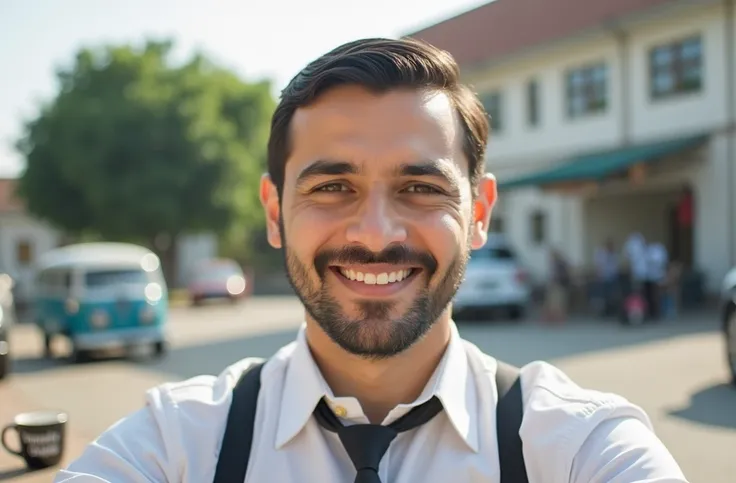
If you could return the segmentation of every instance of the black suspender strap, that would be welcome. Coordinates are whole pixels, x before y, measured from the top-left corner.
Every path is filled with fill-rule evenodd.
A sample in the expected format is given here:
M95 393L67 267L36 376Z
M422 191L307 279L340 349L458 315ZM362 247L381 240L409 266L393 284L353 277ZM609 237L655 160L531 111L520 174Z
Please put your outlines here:
M214 483L244 483L251 449L260 383L260 377L263 363L258 363L245 370L234 388L224 435L216 468ZM523 415L523 403L518 368L499 361L496 376L499 400L496 410L497 420L497 434L501 472L501 483L528 483L519 431Z
M526 470L522 448L522 443L519 432L523 416L523 403L519 369L503 362L497 361L498 366L496 376L496 381L499 399L496 410L497 437L500 468L501 483L528 483L528 478Z
M225 431L216 468L214 483L244 483L252 443L258 396L260 388L260 379L263 361L245 370L234 388Z

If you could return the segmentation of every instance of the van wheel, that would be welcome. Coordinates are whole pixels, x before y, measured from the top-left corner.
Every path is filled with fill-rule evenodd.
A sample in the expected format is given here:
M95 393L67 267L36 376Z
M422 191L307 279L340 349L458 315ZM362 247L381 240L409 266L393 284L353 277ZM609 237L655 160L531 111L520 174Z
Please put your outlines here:
M11 363L9 354L0 354L0 380L4 379L10 371L10 363Z
M76 364L89 362L91 359L91 355L90 351L86 350L78 349L74 348L72 354L72 362Z
M153 351L154 357L159 358L163 357L166 354L167 350L166 343L162 341L160 341L153 344Z
M524 318L525 314L525 308L522 306L514 306L509 309L509 315L512 321L520 321Z
M48 359L49 359L53 358L53 354L52 347L53 338L52 334L44 333L44 357Z
M731 374L731 383L736 386L736 308L732 304L728 310L724 320L724 331L726 346L726 358Z

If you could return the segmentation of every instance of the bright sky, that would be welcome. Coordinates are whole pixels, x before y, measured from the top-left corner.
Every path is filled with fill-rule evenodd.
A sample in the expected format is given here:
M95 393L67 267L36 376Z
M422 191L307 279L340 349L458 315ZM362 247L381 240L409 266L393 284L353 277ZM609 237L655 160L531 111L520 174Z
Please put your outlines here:
M380 36L397 37L483 4L488 0L375 0L356 2L333 0L300 1L296 0L127 0L123 1L97 0L0 0L0 177L19 175L22 164L12 145L20 134L22 121L35 115L39 100L51 98L56 88L54 73L57 66L69 63L80 46L111 42L140 42L149 36L172 37L183 55L195 48L200 48L247 79L272 78L279 90L307 62L343 42L363 37Z

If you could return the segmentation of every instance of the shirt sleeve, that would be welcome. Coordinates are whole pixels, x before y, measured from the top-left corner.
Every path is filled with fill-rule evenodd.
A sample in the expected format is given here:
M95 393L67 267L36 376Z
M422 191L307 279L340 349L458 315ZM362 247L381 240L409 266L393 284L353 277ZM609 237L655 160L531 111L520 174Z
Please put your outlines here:
M653 431L639 419L630 416L606 420L594 428L574 458L570 478L570 483L633 483L637 482L656 483L687 483L688 481L673 457Z
M126 417L111 427L87 447L80 457L56 475L53 483L163 483L178 480L169 467L170 456L159 426L150 409L146 407Z

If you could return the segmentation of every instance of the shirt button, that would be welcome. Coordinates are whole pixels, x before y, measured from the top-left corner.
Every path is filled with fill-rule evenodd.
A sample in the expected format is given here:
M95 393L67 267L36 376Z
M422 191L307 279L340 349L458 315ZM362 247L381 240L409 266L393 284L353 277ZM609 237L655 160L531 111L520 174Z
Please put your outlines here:
M341 406L337 406L334 408L334 412L337 417L343 418L347 416L347 409Z

